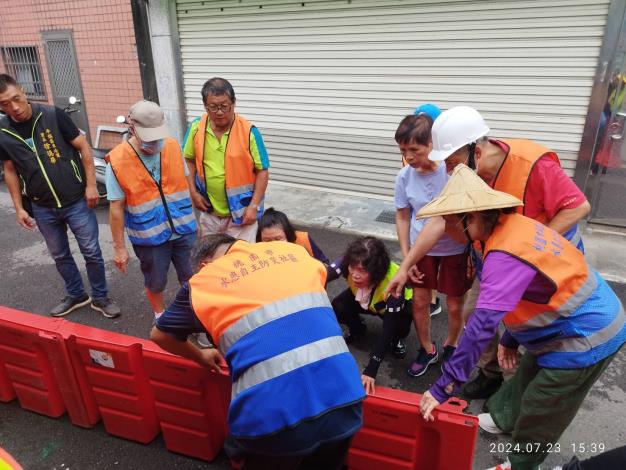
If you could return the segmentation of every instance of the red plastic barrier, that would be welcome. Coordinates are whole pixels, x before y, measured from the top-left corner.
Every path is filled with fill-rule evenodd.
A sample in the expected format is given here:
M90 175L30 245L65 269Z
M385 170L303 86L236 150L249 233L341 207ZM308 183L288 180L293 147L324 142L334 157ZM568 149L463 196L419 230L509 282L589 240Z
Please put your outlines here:
M85 406L72 370L63 338L57 331L63 324L68 323L63 320L40 316L0 306L0 401L8 402L17 397L23 408L52 417L59 417L67 411L75 424L86 427L94 426L95 422L88 419Z
M146 371L149 377L155 400L156 411L161 427L166 448L171 451L205 460L213 460L222 448L227 432L227 412L230 401L231 381L226 369L221 373L215 373L191 361L167 353L151 342L145 342L143 346L143 357Z
M364 403L364 426L355 437L348 456L348 469L353 470L440 470L471 470L478 429L478 418L462 412L466 405L462 400L452 399L432 413L436 419L432 422L426 422L421 416L418 405L422 395L378 386L375 395L368 396Z
M63 329L63 333L77 379L85 402L91 416L101 416L106 430L113 435L144 443L152 441L159 432L159 425L154 406L154 399L142 358L142 340L125 335L67 322Z
M11 379L6 370L6 368L2 359L3 354L0 353L0 401L8 403L15 399L16 395L12 385ZM2 341L0 338L0 345Z

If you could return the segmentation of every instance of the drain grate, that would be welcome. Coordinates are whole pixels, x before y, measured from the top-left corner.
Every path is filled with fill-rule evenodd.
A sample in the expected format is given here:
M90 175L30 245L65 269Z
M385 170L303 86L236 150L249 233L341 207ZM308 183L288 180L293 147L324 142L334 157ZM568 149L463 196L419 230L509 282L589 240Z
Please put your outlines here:
M395 217L397 212L388 210L384 210L376 217L375 221L385 223L391 224L395 224L396 220Z

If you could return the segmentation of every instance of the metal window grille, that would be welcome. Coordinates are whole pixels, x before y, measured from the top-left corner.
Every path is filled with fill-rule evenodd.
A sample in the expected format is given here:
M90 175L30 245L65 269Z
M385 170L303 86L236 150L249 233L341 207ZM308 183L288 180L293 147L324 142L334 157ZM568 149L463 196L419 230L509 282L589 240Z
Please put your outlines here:
M36 47L32 46L13 46L1 48L2 56L5 65L8 71L23 88L29 98L42 100L45 99L45 91L43 77Z

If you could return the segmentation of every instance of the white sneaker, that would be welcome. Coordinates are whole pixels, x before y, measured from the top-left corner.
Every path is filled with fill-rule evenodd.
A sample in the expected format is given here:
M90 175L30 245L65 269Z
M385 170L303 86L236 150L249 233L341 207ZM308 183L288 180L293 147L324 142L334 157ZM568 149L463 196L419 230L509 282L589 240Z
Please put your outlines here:
M508 460L500 464L496 465L495 467L491 467L485 470L511 470L511 464Z
M491 434L507 434L497 426L489 413L483 413L478 415L479 423L480 428L487 432ZM507 468L506 466L502 468Z

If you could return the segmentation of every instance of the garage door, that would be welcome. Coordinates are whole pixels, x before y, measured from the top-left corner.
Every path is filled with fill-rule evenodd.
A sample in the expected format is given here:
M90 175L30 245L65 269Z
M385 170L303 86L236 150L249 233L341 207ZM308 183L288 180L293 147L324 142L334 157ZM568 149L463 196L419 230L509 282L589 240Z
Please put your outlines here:
M383 1L355 0L333 1L220 1L176 0L188 121L204 113L199 90L206 79L217 75L228 79L236 89L238 112L255 123L263 133L271 157L271 180L386 198L392 195L394 178L401 164L393 136L399 121L418 104L431 101L446 109L463 103L480 109L496 137L531 138L557 151L571 175L575 165L604 30L609 0L474 1Z

